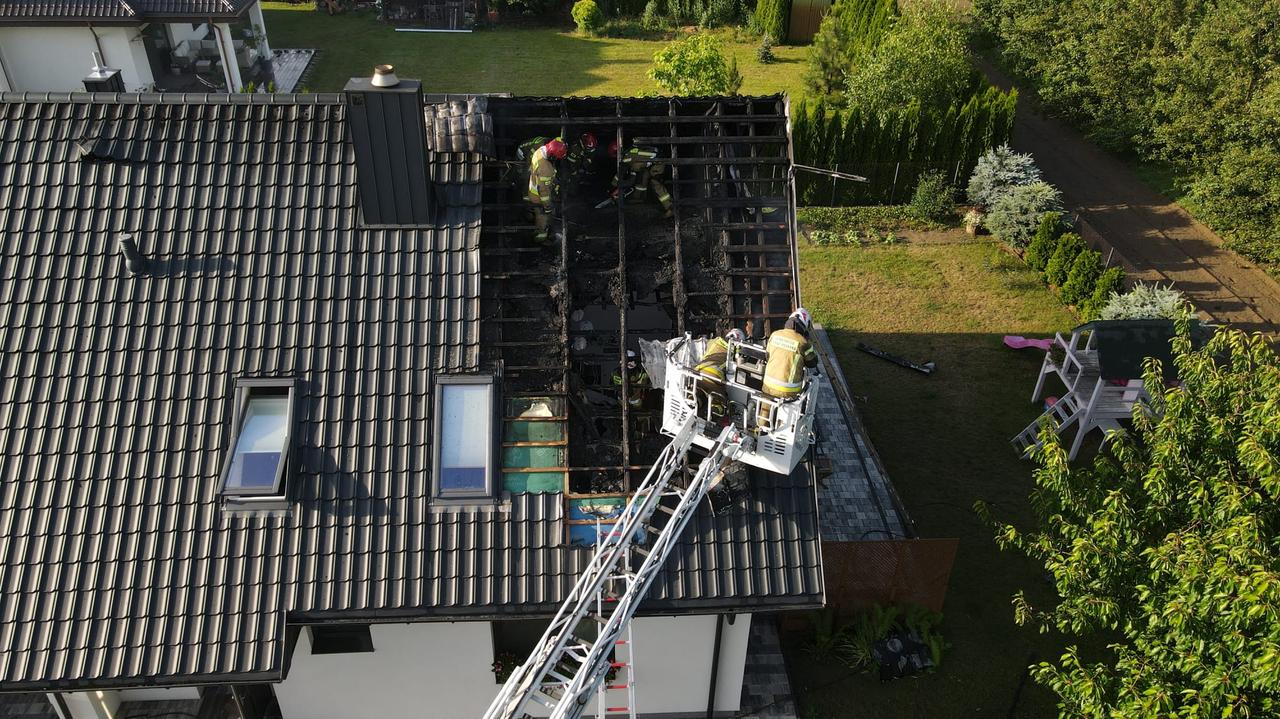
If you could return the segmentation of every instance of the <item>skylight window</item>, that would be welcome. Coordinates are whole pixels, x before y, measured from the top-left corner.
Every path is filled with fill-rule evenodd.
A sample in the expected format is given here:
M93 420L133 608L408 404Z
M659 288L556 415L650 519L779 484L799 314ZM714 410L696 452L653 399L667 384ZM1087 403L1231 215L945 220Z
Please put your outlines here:
M492 376L442 376L437 378L435 426L435 464L433 476L437 496L448 499L467 499L491 497L494 493L494 385Z
M293 422L291 380L242 380L237 384L236 401L236 428L225 463L220 490L225 495L253 497L258 496L281 496L284 492L284 477L289 460Z

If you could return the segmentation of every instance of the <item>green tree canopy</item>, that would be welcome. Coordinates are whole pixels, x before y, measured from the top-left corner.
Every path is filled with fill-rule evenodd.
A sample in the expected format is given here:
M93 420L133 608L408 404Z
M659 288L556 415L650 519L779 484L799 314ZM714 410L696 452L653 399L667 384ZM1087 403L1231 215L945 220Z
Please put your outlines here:
M896 0L836 0L819 26L810 50L805 80L807 87L814 96L827 99L842 96L847 86L847 77L858 59L874 48L889 28L897 14Z
M945 108L977 87L977 77L968 57L966 33L955 10L942 0L922 0L908 8L874 48L856 58L846 77L845 97L850 107L874 114L885 114L915 102L926 108Z
M654 54L654 66L647 73L663 90L676 95L732 95L738 93L743 80L734 62L727 61L719 40L712 34L698 33L671 43Z
M1044 429L1045 444L1037 453L1033 503L1041 520L1033 530L1001 526L997 540L1042 562L1055 582L1059 603L1050 609L1031 608L1021 594L1014 599L1017 619L1078 636L1096 631L1115 639L1105 657L1091 657L1072 646L1057 663L1042 663L1032 670L1036 679L1058 693L1062 716L1146 719L1150 717L1264 717L1280 713L1280 365L1262 336L1223 329L1200 350L1193 350L1184 324L1173 345L1179 385L1165 386L1157 362L1149 360L1144 383L1152 398L1149 413L1136 412L1132 430L1115 436L1090 465L1072 469L1053 432Z

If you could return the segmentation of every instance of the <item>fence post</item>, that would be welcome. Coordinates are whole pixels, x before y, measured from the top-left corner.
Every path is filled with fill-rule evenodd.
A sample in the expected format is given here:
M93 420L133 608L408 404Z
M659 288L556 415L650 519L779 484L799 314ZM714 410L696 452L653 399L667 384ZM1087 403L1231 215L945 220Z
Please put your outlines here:
M961 161L957 160L955 169L953 175L953 180L952 184L954 188L958 183L958 177L961 165Z
M894 174L891 187L891 191L889 200L889 204L893 206L896 196L896 186L898 179L901 162L896 162Z
M836 206L837 179L835 175L831 175L831 199L829 205L833 207ZM835 164L835 172L840 172L840 165L837 161Z

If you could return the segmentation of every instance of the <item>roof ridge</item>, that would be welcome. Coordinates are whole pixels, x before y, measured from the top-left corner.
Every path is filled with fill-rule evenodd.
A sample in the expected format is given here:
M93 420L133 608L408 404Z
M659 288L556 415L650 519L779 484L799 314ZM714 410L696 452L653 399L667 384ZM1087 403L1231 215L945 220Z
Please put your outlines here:
M28 92L0 92L0 104L21 103L83 103L161 105L167 104L238 105L289 105L300 106L345 105L345 96L341 93L132 93L76 92Z
M122 8L128 13L132 16L136 17L138 13L134 7L126 0L117 0Z

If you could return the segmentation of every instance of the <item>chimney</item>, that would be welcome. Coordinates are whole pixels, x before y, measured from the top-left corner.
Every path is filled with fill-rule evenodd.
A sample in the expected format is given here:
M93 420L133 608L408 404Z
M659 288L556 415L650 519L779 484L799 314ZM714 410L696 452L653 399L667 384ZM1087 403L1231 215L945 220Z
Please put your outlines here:
M149 264L147 259L142 255L133 239L131 235L125 234L120 237L117 244L117 248L124 260L126 267L131 274L136 275L146 272Z
M83 79L83 83L87 92L101 92L124 93L125 89L120 70L106 67L100 53L94 51L93 55L94 65L90 74Z
M371 78L352 78L344 88L347 104L347 122L356 160L358 195L365 225L431 225L433 214L431 191L427 173L425 111L420 80L398 80L391 65L378 65Z

